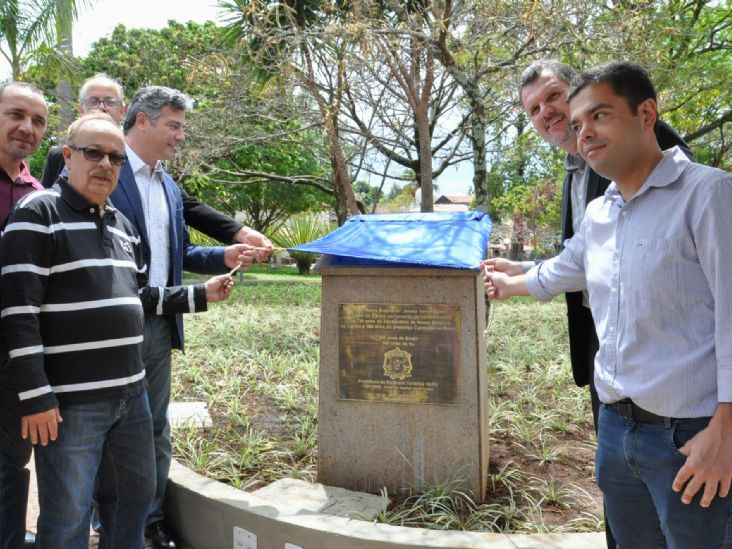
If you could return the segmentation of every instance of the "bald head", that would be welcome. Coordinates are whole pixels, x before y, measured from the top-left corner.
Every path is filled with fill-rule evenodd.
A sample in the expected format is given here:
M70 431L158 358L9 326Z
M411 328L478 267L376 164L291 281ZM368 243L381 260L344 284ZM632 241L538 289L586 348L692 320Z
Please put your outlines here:
M67 145L62 149L68 172L68 182L79 194L91 203L99 205L103 204L116 186L121 166L125 159L125 144L123 134L115 120L105 113L97 112L83 116L70 125L67 136Z

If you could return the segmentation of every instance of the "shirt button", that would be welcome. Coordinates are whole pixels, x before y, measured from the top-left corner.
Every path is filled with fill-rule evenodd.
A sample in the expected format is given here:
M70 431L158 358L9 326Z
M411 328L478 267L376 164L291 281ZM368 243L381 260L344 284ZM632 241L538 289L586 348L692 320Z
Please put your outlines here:
M95 212L94 208L91 208L89 209L90 213L94 213Z

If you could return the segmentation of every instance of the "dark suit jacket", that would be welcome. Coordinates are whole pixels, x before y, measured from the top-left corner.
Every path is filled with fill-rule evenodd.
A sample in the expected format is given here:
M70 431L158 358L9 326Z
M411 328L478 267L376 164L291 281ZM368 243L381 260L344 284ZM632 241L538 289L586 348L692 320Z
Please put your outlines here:
M187 194L183 189L179 187L182 196L183 212L186 224L211 237L226 244L232 243L234 236L243 226L232 218L199 201L194 197ZM45 163L41 182L44 187L50 188L61 173L65 166L61 146L49 149Z
M578 386L583 386L589 383L595 356L598 346L594 322L589 309L583 306L583 292L566 293L570 355L574 380ZM692 161L693 156L688 146L678 134L666 122L658 121L655 130L660 147L665 150L678 145ZM573 236L571 200L571 192L572 176L568 173L564 181L562 204L562 243ZM610 182L590 169L586 199L586 204L604 194Z
M203 274L220 274L229 271L224 263L223 247L204 247L192 245L184 222L181 194L178 187L167 173L163 171L163 184L170 214L170 271L167 283L169 286L182 284L183 269ZM150 247L144 213L140 196L129 162L122 166L117 186L110 196L113 205L134 224L140 235L143 258L146 264L150 264ZM183 349L184 340L182 314L165 316L171 324L173 347Z

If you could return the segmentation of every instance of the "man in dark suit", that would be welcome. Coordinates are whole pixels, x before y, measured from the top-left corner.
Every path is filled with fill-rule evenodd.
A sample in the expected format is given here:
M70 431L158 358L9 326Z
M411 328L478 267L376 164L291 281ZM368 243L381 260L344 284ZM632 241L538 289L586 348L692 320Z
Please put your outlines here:
M596 173L578 153L576 137L569 124L570 117L567 96L570 80L577 74L573 68L553 60L537 60L522 72L519 84L519 92L522 105L534 128L546 142L566 151L562 204L562 242L571 238L578 229L588 203L604 194L610 182ZM594 362L599 346L594 323L584 292L566 293L570 355L574 382L581 387L589 384L594 425L596 430L600 402L594 384ZM691 158L691 152L681 137L670 126L658 120L655 130L659 145L665 150L678 145ZM486 260L487 268L513 275L528 271L534 262L520 262L499 258ZM615 547L615 542L608 528L606 532L608 547Z
M206 204L200 202L180 188L183 204L183 214L187 225L225 244L235 243L239 242L257 247L265 247L272 246L271 242L259 232L247 227ZM81 115L96 111L104 111L120 124L126 111L122 85L100 72L88 80L80 87L78 110ZM61 145L50 149L47 155L41 182L45 188L51 187L65 168Z
M141 236L144 262L149 266L150 286L166 286L181 283L183 269L201 273L220 273L237 266L237 262L244 262L246 268L253 260L264 261L272 249L268 247L256 248L243 244L220 248L194 246L190 243L183 217L182 197L176 184L164 169L162 162L171 158L178 144L184 140L185 117L192 103L188 96L171 88L153 86L137 90L128 108L123 126L126 142L127 162L122 166L118 184L109 199L136 227ZM170 429L167 418L171 378L171 349L183 349L183 323L181 315L158 316L149 315L145 317L143 357L149 385L148 394L153 420L157 475L156 498L147 521L146 534L156 548L175 548L175 542L163 519L163 500L171 459Z

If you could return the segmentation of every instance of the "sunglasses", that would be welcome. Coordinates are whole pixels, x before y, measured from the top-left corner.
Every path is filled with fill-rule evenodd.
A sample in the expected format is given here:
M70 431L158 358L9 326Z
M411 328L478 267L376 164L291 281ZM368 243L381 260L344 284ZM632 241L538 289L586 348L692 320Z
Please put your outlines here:
M105 152L92 147L80 147L72 145L70 147L73 151L82 152L85 159L91 162L100 162L105 156L109 158L109 162L116 166L122 166L128 157L124 154L120 154L113 152Z
M110 97L101 98L93 96L85 99L82 103L87 107L92 108L96 108L102 103L108 108L119 108L123 103L121 99L114 98Z

